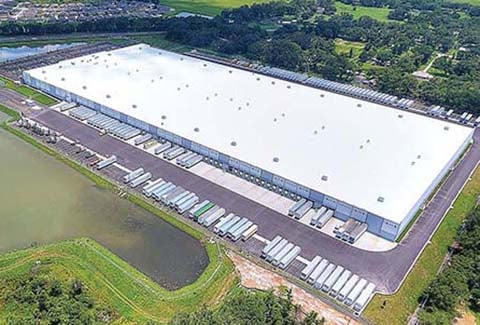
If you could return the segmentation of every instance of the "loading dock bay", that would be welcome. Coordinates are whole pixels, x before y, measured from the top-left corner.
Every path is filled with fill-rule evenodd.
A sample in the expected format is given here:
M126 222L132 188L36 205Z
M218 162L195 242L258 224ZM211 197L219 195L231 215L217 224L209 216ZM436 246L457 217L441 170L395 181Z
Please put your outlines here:
M479 147L480 131L475 130L472 147L440 188L406 238L395 248L386 252L372 252L364 251L341 242L327 235L314 230L288 217L181 168L110 136L100 136L97 130L52 110L45 110L30 117L72 139L105 156L116 155L120 164L130 169L134 169L141 166L152 172L154 178L162 177L214 201L228 210L247 217L259 226L259 235L270 240L279 235L302 247L302 256L312 260L316 255L320 255L339 265L343 266L362 277L376 284L378 291L385 293L392 293L396 291L418 256L428 242L432 234L480 160L480 152ZM241 246L257 257L265 244L253 239ZM300 261L296 261L288 270L295 273L296 265Z

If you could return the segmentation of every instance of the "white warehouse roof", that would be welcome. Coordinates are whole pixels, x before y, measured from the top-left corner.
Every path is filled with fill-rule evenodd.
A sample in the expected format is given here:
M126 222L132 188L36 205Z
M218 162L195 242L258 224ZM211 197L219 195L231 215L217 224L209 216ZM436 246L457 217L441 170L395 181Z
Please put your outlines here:
M400 224L411 211L473 132L471 128L296 84L238 69L160 50L142 44L107 52L103 52L28 71L31 76L166 130L320 192Z

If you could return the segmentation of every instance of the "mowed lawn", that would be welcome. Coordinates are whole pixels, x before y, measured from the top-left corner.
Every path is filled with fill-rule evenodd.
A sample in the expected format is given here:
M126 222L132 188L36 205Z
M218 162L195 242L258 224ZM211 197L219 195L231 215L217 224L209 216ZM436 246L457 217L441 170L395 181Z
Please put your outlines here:
M39 92L30 87L23 85L17 84L13 81L7 78L0 76L0 80L1 86L12 90L33 100L41 104L48 106L53 105L59 102L57 100L45 94Z
M225 9L239 7L243 5L251 5L255 3L260 3L269 2L269 0L160 0L159 3L166 5L175 9L175 13L183 12L183 11L187 12L213 16L217 15Z
M341 39L336 39L335 42L335 49L337 53L342 54L349 55L351 49L354 58L358 58L359 56L362 52L365 46L365 43L361 42L356 42L348 41Z
M339 1L336 1L335 4L337 11L336 13L339 14L345 13L350 14L356 19L357 19L363 16L368 16L379 21L389 21L388 15L391 9L385 8L367 7L359 6L354 6L343 3ZM471 0L474 1L480 1L480 0Z
M453 242L458 229L464 220L475 206L480 190L480 169L477 168L471 179L467 184L464 189L455 202L452 208L448 213L433 237L431 242L427 247L401 287L396 294L387 296L383 295L376 295L368 306L363 315L374 324L402 325L407 324L408 317L413 313L418 304L418 300L424 290L435 277L438 270L447 252L449 247Z

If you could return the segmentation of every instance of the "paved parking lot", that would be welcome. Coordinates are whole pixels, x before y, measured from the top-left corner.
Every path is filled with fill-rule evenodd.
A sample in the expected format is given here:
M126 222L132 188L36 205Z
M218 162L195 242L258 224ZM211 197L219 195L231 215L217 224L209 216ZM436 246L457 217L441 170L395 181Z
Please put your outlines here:
M99 136L96 130L52 110L47 110L35 115L35 119L49 127L61 132L70 138L79 140L85 146L105 156L116 154L119 163L130 169L134 169L141 166L152 173L155 178L161 177L196 193L202 198L208 198L226 209L239 215L247 217L259 226L259 235L270 240L278 234L302 247L302 256L310 259L319 254L336 264L344 266L353 272L375 283L381 292L390 293L396 291L451 204L456 195L480 160L480 152L478 142L480 134L476 129L474 136L475 141L470 151L440 188L439 194L433 199L408 235L398 247L386 252L367 252L351 246L310 228L277 212L177 166L156 157L110 136ZM262 247L261 242L249 241L243 248L257 256ZM295 267L291 266L288 271L295 272Z

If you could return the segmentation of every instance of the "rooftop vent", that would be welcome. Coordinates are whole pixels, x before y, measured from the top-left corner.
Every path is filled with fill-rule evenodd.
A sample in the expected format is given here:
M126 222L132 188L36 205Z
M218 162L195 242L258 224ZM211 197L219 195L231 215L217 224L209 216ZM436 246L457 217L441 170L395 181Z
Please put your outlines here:
M163 76L160 76L159 79L162 80L163 78Z
M281 116L284 117L285 117L285 113L282 113Z
M161 118L163 120L164 120L168 117L166 115L162 115Z
M186 84L185 87L188 88L189 88L189 84Z
M271 84L274 85L275 85L275 81L271 81Z
M448 125L447 127L446 125L444 128L445 131L448 131L449 129Z
M314 130L313 134L316 134L314 135L318 134L318 130Z
M207 67L207 64L205 63L202 65L205 67Z
M44 70L42 70L42 74L45 74L47 72Z
M183 61L185 59L182 57L180 57L180 60Z
M218 95L218 93L214 93L214 96L217 97Z
M371 141L372 140L368 139L367 138L366 143L370 143Z
M365 147L362 145L360 145L360 149L363 149Z
M62 76L61 81L65 81L65 78L63 77Z
M279 162L279 158L278 157L274 157L273 160L273 162Z
M322 93L323 94L320 94L321 99L322 98L326 96Z
M256 80L259 81L260 81L260 77L257 77Z
M230 75L233 71L231 70L229 70Z
M239 105L238 110L241 111L242 109L241 105L240 107Z
M154 79L151 79L151 83L155 82L154 81Z
M87 89L87 86L86 87L85 85L81 87L85 90Z
M179 87L177 87L177 91L180 91L182 89Z
M324 124L321 128L323 131L325 128Z
M108 56L111 56L111 53L107 53Z
M59 69L63 68L62 67L62 65L59 65Z
M137 108L137 105L136 104L132 104L132 108Z
M246 102L246 106L249 106L251 104L248 102Z
M289 85L287 85L287 88L290 89L292 87Z
M230 144L232 145L230 146L236 146L237 144L237 142L236 141L232 141Z
M108 94L107 93L106 98L111 98L111 96L112 95Z
M403 118L403 115L402 114L398 114L398 118Z
M362 106L361 102L360 104L359 102L357 105L358 108L361 108Z
M197 127L195 127L194 130L194 132L198 132L201 130Z
M137 74L139 71L139 69L136 69Z
M384 197L380 196L377 198L377 201L383 203L385 199Z
M411 164L412 166L415 165L415 161L412 161Z
M208 101L210 99L207 95L206 100Z
M272 121L277 122L277 118L273 118L275 119Z
M323 175L321 178L322 181L327 181L328 180L328 176L327 175Z
M230 98L231 103L233 100L233 98Z
M418 156L417 154L417 159L420 159L421 157L420 153Z
M71 65L75 65L75 61L74 63L72 60Z

